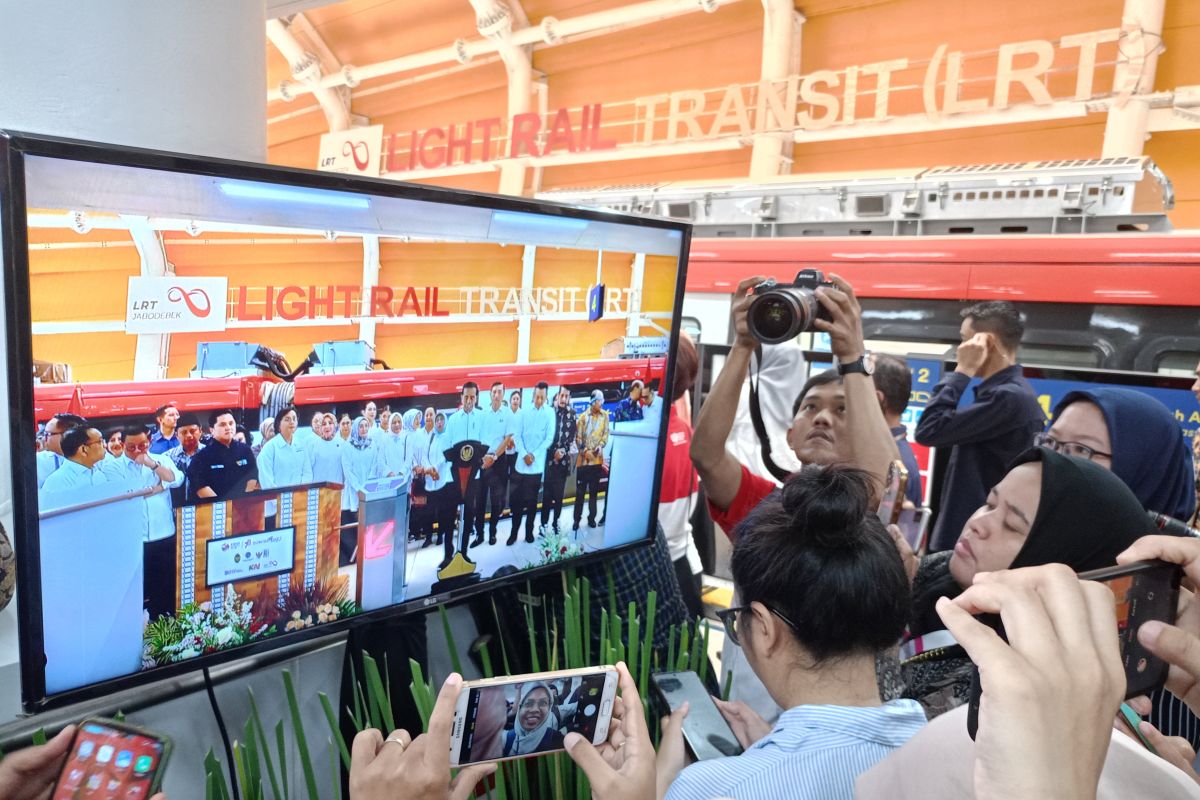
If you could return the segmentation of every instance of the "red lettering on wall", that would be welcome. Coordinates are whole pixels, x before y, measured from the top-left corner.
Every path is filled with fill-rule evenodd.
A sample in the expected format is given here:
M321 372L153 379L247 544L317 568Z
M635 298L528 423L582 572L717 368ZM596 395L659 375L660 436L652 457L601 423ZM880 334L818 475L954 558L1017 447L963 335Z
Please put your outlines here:
M418 162L422 168L430 169L444 166L446 162L446 150L445 145L440 145L430 148L430 139L436 138L443 142L446 138L446 131L438 126L424 131L420 138L418 146Z
M578 148L577 140L568 108L561 108L557 113L545 146L545 152L565 148L572 152L576 152Z
M510 133L511 144L510 149L510 157L518 157L521 153L521 146L525 145L525 151L532 156L539 156L540 154L536 141L536 137L541 127L541 118L537 113L527 112L515 115L512 119L512 129Z
M393 297L393 291L391 287L383 286L376 286L372 288L371 297L371 316L390 316L390 307Z
M339 285L332 288L342 297L342 315L348 317L353 316L353 297L358 291L358 287L350 285Z
M274 318L275 288L274 286L266 286L265 313L264 320L270 320Z
M318 293L319 287L309 286L309 314L310 318L318 318L318 311L324 311L323 317L332 318L334 315L334 287L323 287L328 290L323 298Z
M235 318L239 320L262 320L262 315L253 315L249 312L247 304L248 291L248 287L243 286L236 289L236 295Z
M604 140L600 139L601 132L600 130L601 124L602 108L602 104L594 104L592 118L591 135L588 149L593 150L598 150L613 149L617 147L617 142L613 139Z
M438 308L438 297L439 287L432 287L432 305L429 298L430 287L426 287L426 306L427 314L431 316L449 316L450 312L447 310L442 310Z
M408 286L396 315L403 317L410 305L412 310L417 316L422 316L422 312L418 301L414 287Z
M472 163L472 155L473 123L467 122L463 127L463 136L455 136L459 126L451 124L448 128L449 132L446 150L446 163L452 165L456 163L455 152L461 149L462 155L461 159L458 163Z
M489 161L493 159L492 144L492 134L500 128L501 122L500 117L495 117L482 120L478 120L475 124L482 129L482 161Z
M279 317L284 320L293 321L298 320L310 315L306 314L306 304L304 300L304 290L298 286L285 286L279 292L276 303ZM286 300L286 296L296 294L300 299L289 304Z

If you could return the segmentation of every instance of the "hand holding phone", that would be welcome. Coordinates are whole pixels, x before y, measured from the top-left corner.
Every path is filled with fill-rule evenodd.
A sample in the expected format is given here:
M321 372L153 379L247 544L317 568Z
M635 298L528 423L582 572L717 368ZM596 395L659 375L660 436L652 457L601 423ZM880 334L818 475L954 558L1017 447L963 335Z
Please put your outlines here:
M96 797L129 798L148 798L159 789L171 745L170 740L165 736L124 723L102 718L89 718L80 723L76 731L66 760L50 797L54 800L71 800Z
M32 800L44 798L56 781L74 738L75 730L74 726L68 726L46 744L32 746L11 752L0 760L0 796L8 800Z
M606 666L482 680L466 683L456 705L450 746L452 766L525 757L564 749L564 735L573 732L581 734L591 743L597 745L607 740L618 680L615 667Z
M895 524L899 517L902 507L908 477L908 473L902 462L895 459L890 465L887 473L884 490L877 512L879 519L886 525Z
M743 746L696 673L691 671L654 673L651 677L656 687L673 713L685 703L690 707L682 723L682 732L689 751L697 761L741 754Z

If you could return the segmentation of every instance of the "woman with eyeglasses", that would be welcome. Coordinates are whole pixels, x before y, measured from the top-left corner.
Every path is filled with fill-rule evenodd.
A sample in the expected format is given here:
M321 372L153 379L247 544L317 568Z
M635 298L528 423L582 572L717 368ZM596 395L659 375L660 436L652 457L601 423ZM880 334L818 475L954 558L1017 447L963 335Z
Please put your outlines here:
M808 466L791 476L780 491L769 496L737 527L731 564L738 605L720 614L729 637L742 648L753 671L784 711L772 728L741 704L721 704L745 752L741 755L706 760L685 767L679 725L668 726L659 755L658 778L668 800L711 798L853 798L854 778L907 741L926 721L920 705L911 700L881 701L876 678L876 653L898 641L911 610L907 576L887 531L869 507L870 488L867 473L848 468Z
M1192 518L1196 503L1192 455L1179 424L1170 410L1155 398L1137 390L1113 387L1098 387L1070 392L1056 405L1049 429L1038 437L1037 443L1066 454L1088 459L1111 471L1127 485L1146 510L1158 512L1186 522ZM1153 706L1149 721L1167 735L1184 737L1194 749L1200 748L1200 719L1179 700L1163 689L1150 695Z
M973 668L969 657L942 623L934 607L939 597L954 598L972 584L977 573L1061 563L1078 572L1115 565L1117 556L1138 538L1156 530L1132 491L1110 471L1089 460L1064 455L1049 447L1036 447L1019 456L1002 480L989 493L984 504L969 517L953 550L926 556L918 563L902 537L893 537L914 576L913 585L913 618L900 651L906 696L920 701L931 719L967 701Z

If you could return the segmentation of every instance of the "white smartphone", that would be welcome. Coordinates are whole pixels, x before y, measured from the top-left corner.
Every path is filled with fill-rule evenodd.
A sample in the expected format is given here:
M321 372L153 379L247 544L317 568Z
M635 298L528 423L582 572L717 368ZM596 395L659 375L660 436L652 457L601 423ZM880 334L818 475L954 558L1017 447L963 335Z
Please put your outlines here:
M458 699L452 731L450 760L451 766L461 766L473 763L520 758L564 749L563 741L566 733L577 732L596 745L607 740L619 675L613 665L480 680L465 683Z

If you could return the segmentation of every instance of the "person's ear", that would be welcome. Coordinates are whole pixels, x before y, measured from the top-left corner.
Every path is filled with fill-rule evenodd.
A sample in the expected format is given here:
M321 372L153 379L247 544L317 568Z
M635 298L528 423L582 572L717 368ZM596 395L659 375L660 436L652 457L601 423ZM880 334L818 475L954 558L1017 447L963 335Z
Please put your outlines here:
M875 393L876 397L881 409L886 412L887 407L885 401L884 393L876 388Z
M764 605L758 602L751 603L752 619L751 623L753 630L751 634L754 638L755 648L761 656L769 656L778 649L782 642L781 636L784 632L780 627L783 622Z

